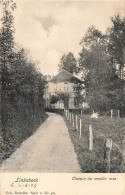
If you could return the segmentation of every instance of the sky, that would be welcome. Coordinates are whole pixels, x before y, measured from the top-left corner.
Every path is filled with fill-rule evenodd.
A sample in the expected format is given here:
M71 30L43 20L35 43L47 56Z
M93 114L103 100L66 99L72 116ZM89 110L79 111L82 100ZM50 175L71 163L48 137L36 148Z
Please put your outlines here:
M110 17L113 16L119 12L122 16L124 13L124 2L122 1L68 1L53 1L31 0L15 0L17 8L14 12L14 16L15 20L14 23L16 31L15 35L15 39L20 45L22 47L28 50L30 50L30 54L34 60L38 62L37 66L41 72L45 75L53 75L57 74L59 61L64 53L72 52L77 59L82 48L79 43L89 27L93 25L97 28L103 32L105 32L107 27L111 26L111 22Z

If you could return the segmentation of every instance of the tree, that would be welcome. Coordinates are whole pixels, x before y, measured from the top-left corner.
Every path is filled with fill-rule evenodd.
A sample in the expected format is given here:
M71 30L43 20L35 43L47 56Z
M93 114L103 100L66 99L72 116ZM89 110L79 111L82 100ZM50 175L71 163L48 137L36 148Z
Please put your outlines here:
M102 32L97 29L93 26L89 27L85 35L82 39L80 43L83 47L84 45L84 48L89 49L92 47L90 46L96 46L98 44L102 45L105 41L107 37L105 36L107 35L102 34Z
M70 95L69 94L68 92L57 92L57 96L58 100L63 102L64 103L64 107L67 108L68 108L69 100Z
M84 87L83 82L79 82L81 83L75 83L77 84L73 86L73 88L76 98L78 98L78 102L81 103L85 100L84 97Z
M2 85L4 88L7 77L5 79L7 70L9 70L11 62L13 61L14 55L14 35L15 29L14 31L13 21L14 19L12 13L16 7L16 4L11 0L12 1L7 1L1 0L0 3L2 5L3 9L3 16L1 20L2 22L2 28L0 30L0 55L1 70L2 76Z
M125 103L125 97L123 89L124 87L124 80L123 80L116 75L114 73L114 76L113 74L111 78L110 76L110 83L108 87L108 91L107 96L108 105L110 105L110 108L122 110L124 110L125 108L124 101Z
M2 86L1 93L1 98L0 98L2 102L1 106L1 110L2 136L3 149L3 159L7 158L11 153L16 148L28 137L32 134L38 125L43 121L45 117L43 96L45 85L45 81L42 74L36 69L35 64L33 60L29 60L26 50L21 48L17 51L15 46L14 37L14 32L15 34L13 19L14 21L13 15L13 11L16 6L12 0L7 1L5 0L0 1L3 9L2 26L0 30L0 52L1 82Z
M72 73L72 74L77 72L77 62L74 56L70 51L67 55L65 53L60 60L60 62L58 66L59 68L59 72L64 69L65 70L66 70L71 73Z
M14 61L14 31L15 33L13 22L14 19L12 13L16 7L16 5L12 0L10 1L4 0L0 0L0 6L2 6L2 19L1 17L2 26L0 29L0 75L1 93L1 98L0 96L2 106L0 110L1 110L1 116L3 120L2 114L3 116L3 108L6 108L6 100L8 99L8 95L9 91L7 88L9 88L10 84L9 81L12 62ZM2 120L1 123L3 122ZM6 113L6 110L5 111Z
M123 104L124 100L123 90L124 82L116 76L116 71L114 65L114 61L120 64L120 67L123 67L124 60L123 59L124 51L124 47L125 43L123 37L125 37L124 30L125 25L124 24L124 18L122 21L120 16L118 15L115 19L111 18L114 25L113 27L109 28L108 29L107 34L103 34L93 26L89 28L87 32L83 38L80 44L82 45L82 51L80 52L79 65L79 66L84 78L84 86L86 93L86 99L92 109L100 110L101 111L105 110L104 111L117 108L118 109L119 109L123 108L124 102Z
M0 95L0 114L2 118L2 111L7 98L6 88L7 88L9 84L8 82L8 78L10 67L10 61L13 61L14 42L14 38L13 33L14 35L13 18L12 11L14 10L16 6L13 2L12 0L10 1L0 0L0 5L2 8L2 19L1 17L2 26L0 29L0 90L1 88ZM0 120L1 124L2 124L2 119L1 122Z
M111 17L112 26L107 29L108 39L108 45L107 49L109 54L110 60L111 63L114 68L114 75L112 75L110 87L109 85L109 96L111 101L110 102L113 108L118 108L116 109L124 110L125 109L125 105L124 104L125 100L124 89L125 83L123 79L123 69L125 65L125 17L122 17L118 14L113 17ZM117 77L116 75L116 69L119 73Z
M56 95L51 95L50 100L50 104L54 104L57 103L59 99L58 98Z
M12 88L12 92L14 88L15 90L13 91L17 91L20 95L20 93L27 99L31 101L32 105L33 111L36 110L39 112L41 109L41 105L43 108L43 96L45 85L45 80L43 79L43 75L36 69L34 61L28 60L27 53L24 49L20 49L15 55L16 56L15 61L13 64L13 68L11 72L10 85L11 90ZM13 93L13 95L16 99L16 95L15 93L15 97Z
M125 17L122 18L119 14L115 15L117 16L111 17L112 25L110 28L108 28L107 32L109 37L108 40L108 51L110 55L110 60L111 58L112 63L117 64L119 64L120 74L121 72L120 77L123 78L123 73L122 75L123 71L122 70L125 65Z
M82 44L83 47L81 53L80 51L79 65L80 69L84 76L84 86L86 93L86 100L89 104L91 108L91 109L98 110L106 110L107 108L107 97L108 87L110 83L110 77L112 73L112 69L110 65L107 53L107 49L106 35L104 35L99 31L93 27L89 28L85 36L82 40L80 44Z

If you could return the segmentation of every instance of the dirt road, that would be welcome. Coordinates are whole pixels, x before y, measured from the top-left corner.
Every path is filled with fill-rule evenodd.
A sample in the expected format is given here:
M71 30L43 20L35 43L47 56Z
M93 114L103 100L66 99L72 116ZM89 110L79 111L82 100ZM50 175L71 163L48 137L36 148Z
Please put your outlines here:
M35 133L22 144L20 148L15 151L10 158L5 161L2 166L1 171L12 172L51 172L55 173L57 172L62 173L60 172L69 173L80 173L80 167L76 158L76 154L75 154L73 146L71 142L67 128L63 119L60 115L49 113L49 117L48 118L38 129Z

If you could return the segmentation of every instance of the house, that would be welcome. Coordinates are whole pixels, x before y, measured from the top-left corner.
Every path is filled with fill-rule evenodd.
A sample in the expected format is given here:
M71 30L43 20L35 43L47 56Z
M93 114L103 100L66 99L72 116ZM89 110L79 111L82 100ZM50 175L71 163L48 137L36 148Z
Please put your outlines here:
M120 64L114 63L114 66L116 70L116 75L120 78L124 80L125 80L125 66L124 64L124 68L123 66L120 70Z
M59 108L63 109L66 108L73 109L77 109L82 107L82 102L80 102L80 98L79 94L80 94L79 88L82 82L81 80L73 75L67 71L65 70L63 70L56 75L56 76L49 80L46 86L44 94L45 106L47 108ZM63 96L67 97L67 104L64 99L59 98L59 95L65 97ZM51 98L55 98L55 102L51 100L53 99Z

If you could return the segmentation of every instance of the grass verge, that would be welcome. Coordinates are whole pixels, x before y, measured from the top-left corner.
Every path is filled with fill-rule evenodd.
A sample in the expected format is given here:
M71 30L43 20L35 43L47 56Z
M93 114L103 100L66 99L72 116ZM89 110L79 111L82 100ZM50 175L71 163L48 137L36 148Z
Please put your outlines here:
M125 120L123 119L115 119L105 118L105 119L101 117L98 119L90 119L90 115L83 115L81 118L80 114L77 119L82 118L82 136L80 140L79 137L79 132L70 124L68 120L64 117L65 122L68 128L70 137L74 146L75 152L76 152L78 161L81 167L82 172L85 173L106 173L107 171L106 163L105 158L105 144L106 138L110 137L111 138L113 139L113 146L111 152L111 165L110 172L113 173L121 173L125 172L125 161L123 155L124 148L123 146L125 138L124 135L124 128ZM91 124L93 128L93 138L94 136L93 145L93 150L89 152L89 133L88 128L89 124ZM120 134L123 133L122 135Z
M48 117L48 115L44 112L39 120L38 119L37 121L35 117L34 120L30 121L29 125L28 122L28 120L20 121L20 119L17 123L17 116L16 119L16 123L13 124L12 120L11 119L11 123L7 124L5 128L7 131L5 135L0 137L0 166L2 165L3 161L10 157L13 152L20 147L23 142L29 137L33 135L37 129ZM14 117L13 118L14 120Z

